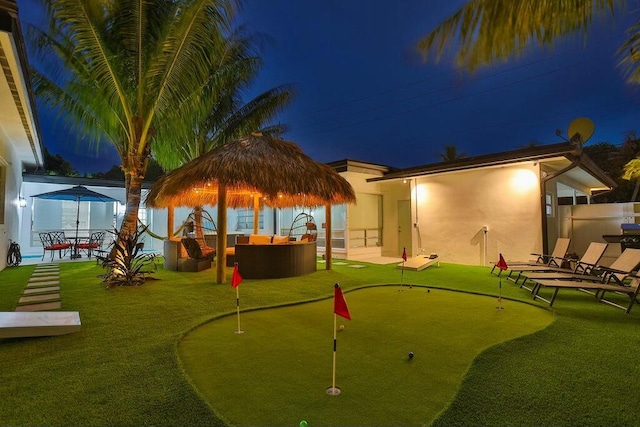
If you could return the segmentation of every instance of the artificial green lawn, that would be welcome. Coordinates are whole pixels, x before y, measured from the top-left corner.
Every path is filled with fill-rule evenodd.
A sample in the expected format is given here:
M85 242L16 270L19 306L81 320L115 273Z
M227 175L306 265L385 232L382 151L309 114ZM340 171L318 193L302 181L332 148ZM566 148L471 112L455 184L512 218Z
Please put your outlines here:
M62 310L79 310L83 324L81 333L47 338L0 340L0 425L223 425L205 399L200 396L182 369L178 356L178 344L182 338L214 318L235 311L235 295L229 285L213 285L214 270L197 273L181 273L159 270L155 279L141 287L106 290L97 277L103 270L92 262L61 264ZM434 425L640 425L640 415L636 409L640 403L640 368L635 359L635 350L640 342L640 307L635 307L631 314L596 302L588 295L575 291L561 291L553 309L555 322L539 332L490 347L474 360L451 404L434 420ZM246 280L241 284L242 309L266 307L332 297L334 283L338 281L346 291L370 284L398 283L401 274L393 265L381 266L366 264L365 268L357 269L335 264L332 271L321 270L305 277L276 280ZM442 264L441 268L431 267L421 272L405 272L404 282L492 295L498 294L498 281L487 268ZM0 271L0 311L13 310L34 267L24 266ZM531 302L529 292L505 282L502 289L505 297ZM338 382L348 397L349 385L341 368L346 344L340 342ZM347 325L346 336L356 327L356 308L351 308L355 320ZM329 380L322 361L322 388ZM358 291L345 294L350 306ZM247 338L255 335L246 324ZM420 361L423 349L414 361Z
M263 425L274 426L295 425L304 419L311 425L383 425L426 425L453 399L463 376L478 353L490 346L546 327L553 321L552 313L530 305L509 301L504 302L502 312L496 309L496 299L457 292L434 290L428 293L422 287L404 288L386 286L358 290L346 295L353 321L339 321L346 329L339 330L337 384L343 391L339 396L328 396L324 390L331 385L333 334L332 300L268 310L255 311L241 315L241 324L246 333L237 335L237 316L228 316L210 323L189 334L180 344L180 356L191 379L221 417L232 425ZM411 360L407 357L410 350L416 356Z

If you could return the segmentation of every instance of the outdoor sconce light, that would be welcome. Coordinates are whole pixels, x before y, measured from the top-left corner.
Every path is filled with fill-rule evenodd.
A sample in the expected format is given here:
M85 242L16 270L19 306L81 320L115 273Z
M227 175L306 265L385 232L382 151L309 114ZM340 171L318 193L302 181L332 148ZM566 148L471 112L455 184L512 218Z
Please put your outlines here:
M18 202L19 207L23 208L27 206L27 202L25 198L21 196L20 195Z
M524 191L528 191L534 188L538 181L537 177L535 173L529 170L525 170L521 169L516 171L512 177L512 186L514 190L520 192Z

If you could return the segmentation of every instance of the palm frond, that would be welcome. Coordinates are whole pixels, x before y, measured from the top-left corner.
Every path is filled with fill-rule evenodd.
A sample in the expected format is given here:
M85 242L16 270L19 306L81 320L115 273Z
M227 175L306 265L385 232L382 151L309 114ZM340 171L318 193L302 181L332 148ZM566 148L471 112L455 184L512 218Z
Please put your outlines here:
M551 47L559 38L569 35L585 35L596 15L603 17L613 17L617 5L621 6L625 5L625 0L472 0L421 40L417 46L426 62L431 56L438 62L445 53L453 52L458 65L467 66L472 70L480 66L505 61L511 57L519 57L529 45L538 44L544 47Z

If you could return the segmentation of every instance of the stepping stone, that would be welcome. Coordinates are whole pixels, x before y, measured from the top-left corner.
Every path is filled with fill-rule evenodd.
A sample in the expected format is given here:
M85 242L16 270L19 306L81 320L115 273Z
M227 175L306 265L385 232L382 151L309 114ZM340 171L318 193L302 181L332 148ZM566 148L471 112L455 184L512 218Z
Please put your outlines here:
M53 294L40 295L28 296L24 296L20 298L18 302L20 303L31 302L37 302L51 300L56 299L60 299L60 294L58 293L51 293Z
M46 263L44 264L39 264L35 267L37 268L44 267L52 267L59 268L59 265L57 264Z
M30 284L34 284L39 283L51 281L59 281L59 276L42 276L44 277L34 278L30 278L28 283Z
M55 275L56 272L34 272L32 275L32 277L36 277L49 276L53 274Z
M59 272L60 269L56 267L36 267L34 270L34 272Z
M46 286L48 287L43 287L29 288L24 290L23 293L24 294L44 293L59 292L61 287L57 286Z
M35 304L25 305L16 307L15 311L19 312L28 311L46 311L53 310L61 308L61 301L56 301L54 302L50 302Z
M318 260L317 263L326 263L326 261L324 260Z
M55 285L59 285L59 281L57 280L50 280L52 281L47 281L31 283L27 284L26 288L38 288L50 286Z
M353 264L355 265L348 265L348 267L353 268L359 269L360 268L366 268L366 266L364 265L359 265Z
M345 262L333 262L333 265L347 265L347 263Z

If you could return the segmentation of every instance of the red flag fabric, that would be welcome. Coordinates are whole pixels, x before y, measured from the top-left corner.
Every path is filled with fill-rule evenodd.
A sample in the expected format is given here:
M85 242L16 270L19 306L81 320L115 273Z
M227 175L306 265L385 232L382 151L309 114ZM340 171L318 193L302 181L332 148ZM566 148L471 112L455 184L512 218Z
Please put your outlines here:
M340 286L336 283L334 286L334 313L347 319L351 320L350 314Z
M503 254L499 254L499 260L497 264L495 265L501 270L507 270L508 268L508 266L505 260L502 255Z
M238 264L237 263L234 265L234 269L232 274L231 283L232 287L235 288L241 283L243 279L239 272L238 268Z
M407 259L406 248L403 248L403 250L402 257L403 261L407 261Z

